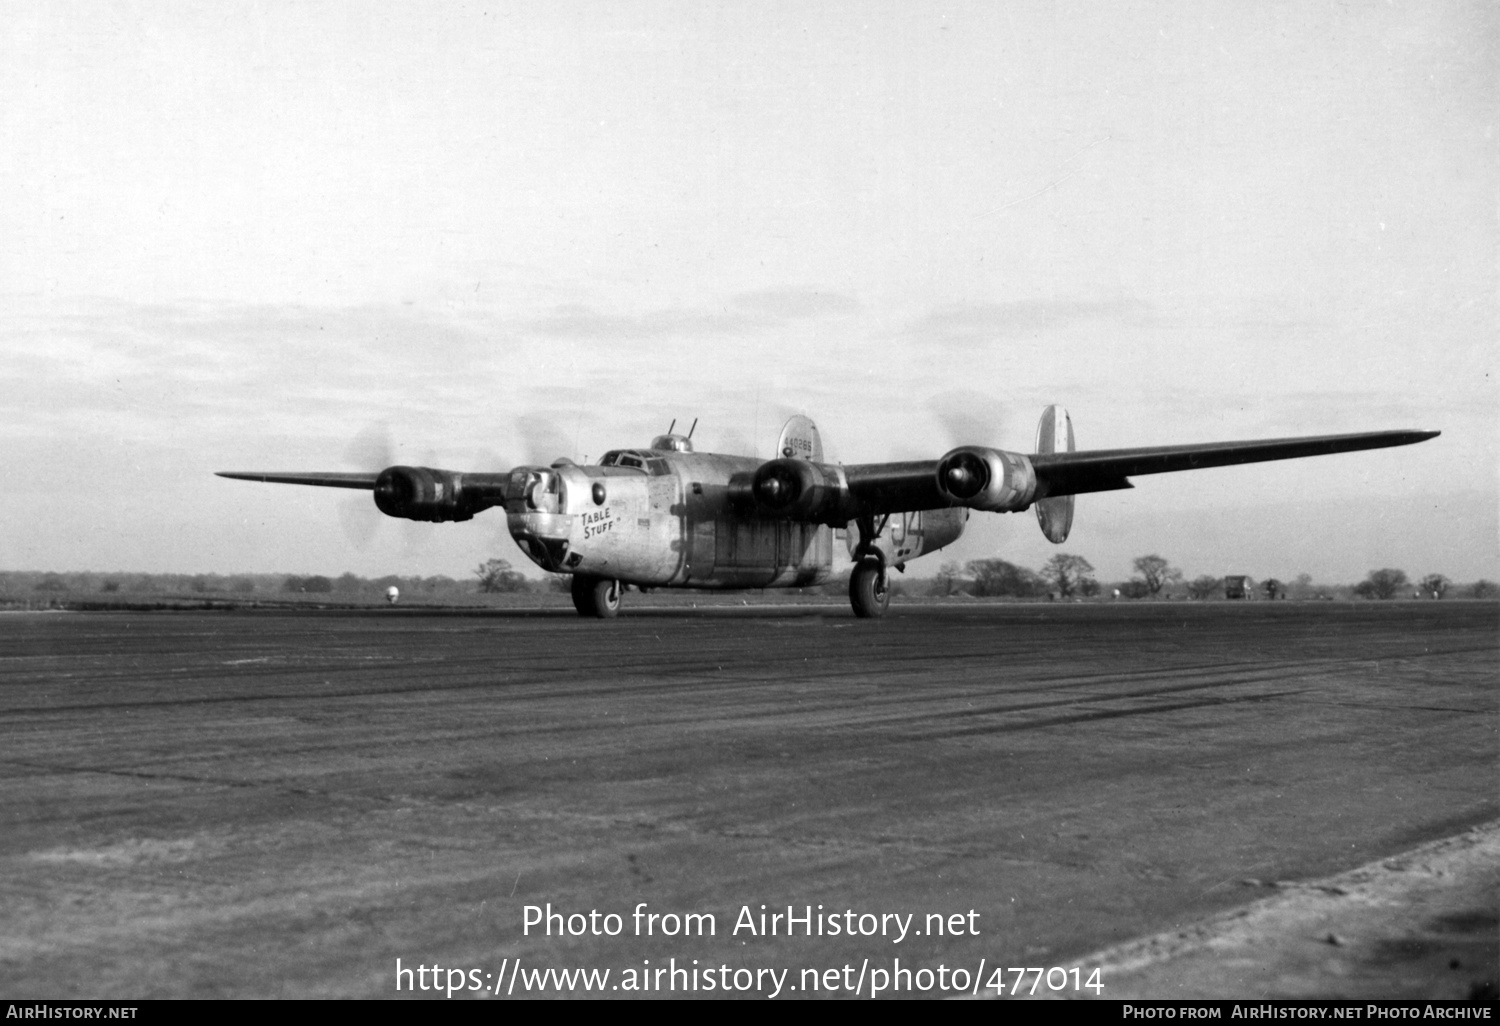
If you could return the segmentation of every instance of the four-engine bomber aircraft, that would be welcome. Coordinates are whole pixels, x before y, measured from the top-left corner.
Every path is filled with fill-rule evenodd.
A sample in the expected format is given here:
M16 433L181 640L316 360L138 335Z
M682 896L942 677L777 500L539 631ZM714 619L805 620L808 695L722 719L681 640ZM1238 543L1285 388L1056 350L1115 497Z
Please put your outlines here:
M831 572L835 528L844 528L853 568L848 589L853 610L860 617L880 617L888 608L887 572L956 541L972 510L1018 513L1034 506L1043 534L1057 544L1070 533L1076 494L1131 488L1132 476L1388 447L1421 442L1439 431L1399 431L1145 448L1075 451L1073 427L1065 409L1048 406L1039 425L1034 454L963 445L934 461L843 465L825 462L819 431L811 420L798 414L785 423L774 460L694 452L689 436L667 432L645 448L608 451L594 467L559 458L550 466L520 466L506 473L475 473L395 465L377 473L221 472L222 477L268 482L373 490L376 507L392 517L431 522L464 521L491 507L504 507L510 534L533 561L547 571L572 575L572 598L580 615L611 619L618 613L623 585L712 589L803 587L826 582Z

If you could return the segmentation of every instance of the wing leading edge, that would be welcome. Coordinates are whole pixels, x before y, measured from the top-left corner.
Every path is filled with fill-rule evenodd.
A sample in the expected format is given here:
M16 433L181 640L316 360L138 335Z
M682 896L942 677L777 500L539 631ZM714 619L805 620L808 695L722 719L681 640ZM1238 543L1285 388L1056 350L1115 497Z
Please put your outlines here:
M1441 434L1437 431L1410 430L1266 440L1037 454L1030 457L1038 478L1038 493L1046 495L1063 495L1130 488L1129 476L1211 468L1415 444Z
M1035 454L1024 457L1035 470L1035 498L1132 488L1129 477L1366 450L1414 444L1440 435L1438 431L1406 430L1293 438ZM964 504L945 494L937 481L940 460L897 463L846 465L843 469L850 499L861 515L876 515Z
M380 473L270 472L216 472L216 476L267 483L283 483L313 486L371 490L375 488Z

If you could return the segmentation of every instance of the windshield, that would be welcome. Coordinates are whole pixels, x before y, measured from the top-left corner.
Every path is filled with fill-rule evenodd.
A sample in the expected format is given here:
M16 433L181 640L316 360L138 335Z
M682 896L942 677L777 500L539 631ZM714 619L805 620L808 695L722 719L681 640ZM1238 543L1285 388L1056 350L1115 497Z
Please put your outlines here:
M627 451L610 451L603 456L600 461L600 466L618 466L645 470L645 459L633 452Z

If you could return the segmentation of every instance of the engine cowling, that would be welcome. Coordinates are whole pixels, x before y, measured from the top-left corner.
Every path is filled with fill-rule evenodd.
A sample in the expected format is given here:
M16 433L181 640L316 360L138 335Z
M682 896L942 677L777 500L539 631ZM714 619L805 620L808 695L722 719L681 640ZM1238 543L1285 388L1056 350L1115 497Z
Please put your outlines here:
M838 468L794 458L771 460L756 469L751 482L751 493L758 507L766 513L802 522L838 524L842 525L848 518L846 510L849 504L847 484Z
M951 451L938 462L936 474L938 490L955 504L990 512L1010 512L1024 510L1030 506L1036 494L1037 482L1035 470L1029 458L1021 454L981 447L962 447Z
M460 521L469 520L480 510L503 503L507 475L472 474L422 467L393 466L385 469L377 478L374 489L374 500L380 511L392 517L431 522Z

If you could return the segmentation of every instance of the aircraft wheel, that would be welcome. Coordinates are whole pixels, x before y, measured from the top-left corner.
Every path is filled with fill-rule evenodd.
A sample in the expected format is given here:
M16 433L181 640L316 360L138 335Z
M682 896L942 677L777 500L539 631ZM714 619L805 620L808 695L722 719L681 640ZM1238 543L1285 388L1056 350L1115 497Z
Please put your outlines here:
M592 601L593 586L598 579L582 575L574 574L571 579L570 586L572 600L578 615L586 617L593 616Z
M856 616L860 618L880 618L888 610L890 595L880 563L874 560L866 560L857 565L851 574L849 589L851 605Z
M615 618L619 612L623 588L618 580L576 575L573 579L571 591L575 607L581 616L605 619Z

